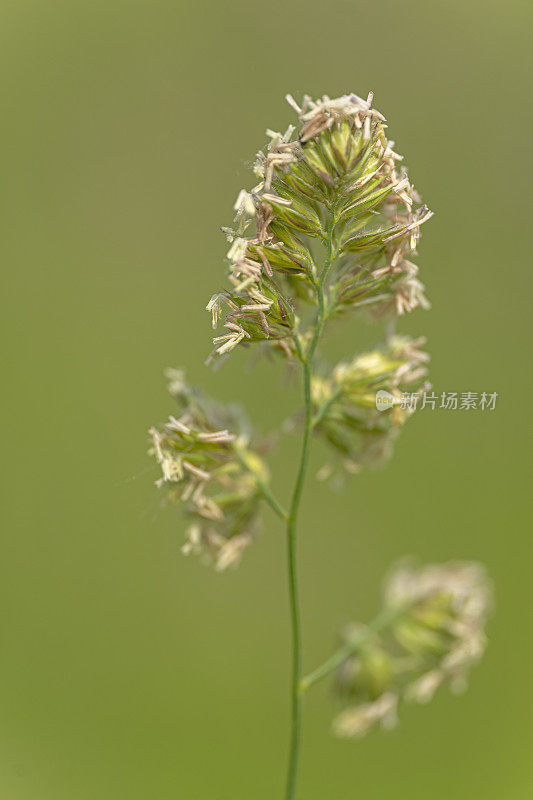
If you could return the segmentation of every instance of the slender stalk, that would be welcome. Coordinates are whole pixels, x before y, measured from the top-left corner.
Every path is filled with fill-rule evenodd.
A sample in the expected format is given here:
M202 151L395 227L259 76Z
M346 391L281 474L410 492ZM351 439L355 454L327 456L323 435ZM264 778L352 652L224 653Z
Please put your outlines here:
M286 800L293 800L295 796L301 734L301 720L302 708L300 688L301 672L301 636L298 591L296 542L297 517L307 468L310 446L312 413L310 401L311 369L308 357L304 365L305 425L300 463L287 526L287 548L293 656L292 661L291 712L291 738L286 790Z
M268 483L264 480L257 473L250 465L240 447L237 445L233 447L235 454L240 464L251 472L260 491L264 499L276 514L282 519L286 521L289 519L289 514L279 502L273 493Z
M301 737L302 704L301 681L301 665L302 661L301 630L298 591L296 540L297 518L307 470L313 425L313 417L311 393L311 384L313 368L313 361L324 323L325 314L324 291L325 282L332 260L332 248L333 220L328 229L326 245L327 249L326 259L319 281L316 286L318 305L316 322L313 336L303 362L303 371L305 414L305 423L300 461L287 524L287 547L290 607L292 636L291 728L290 747L285 800L295 800L296 787Z
M322 421L322 420L331 407L336 401L341 394L342 390L339 386L339 388L336 392L332 393L331 397L320 407L317 413L314 417L312 422L314 428Z
M358 651L375 635L388 627L406 611L406 606L397 606L395 607L387 607L379 614L368 625L336 651L333 655L317 668L302 679L300 683L300 689L302 693L335 670L342 664L344 660Z
M276 514L282 519L286 521L289 519L289 514L278 501L266 483L260 479L258 479L257 484L265 500Z

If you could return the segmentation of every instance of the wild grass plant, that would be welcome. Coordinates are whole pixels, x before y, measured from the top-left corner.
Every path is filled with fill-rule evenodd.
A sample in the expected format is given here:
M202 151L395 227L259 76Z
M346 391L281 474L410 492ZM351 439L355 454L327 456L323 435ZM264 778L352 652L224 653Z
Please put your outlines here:
M306 675L303 671L296 546L299 515L313 436L323 437L333 456L323 475L342 472L348 476L390 457L398 433L413 413L415 404L402 402L406 392L412 399L428 388L425 340L394 333L395 319L419 308L429 307L414 259L422 225L432 216L411 183L393 142L387 139L385 117L372 107L372 99L350 94L334 99L305 97L300 105L287 97L299 120L282 134L268 129L268 143L255 159L256 187L239 192L233 227L223 229L228 241L228 288L212 296L207 305L217 332L210 361L225 359L237 348L263 348L301 367L303 420L300 460L287 508L273 495L269 471L249 423L239 408L215 403L187 383L181 370L169 370L169 389L178 407L165 425L151 429L152 452L161 466L160 489L183 508L189 521L183 553L198 555L220 571L236 566L254 540L263 504L267 503L286 528L292 647L291 729L285 800L296 798L303 698L318 681L333 674L342 709L332 723L337 736L358 738L375 726L395 726L401 702L427 702L442 683L462 689L471 666L481 657L485 644L484 627L490 604L490 588L482 566L472 563L418 565L406 562L396 566L384 582L382 611L368 624L353 623L342 632L342 645L321 665ZM387 332L385 341L367 353L346 353L346 359L326 370L315 362L323 338L336 317L363 314ZM384 408L376 402L378 397L389 398Z

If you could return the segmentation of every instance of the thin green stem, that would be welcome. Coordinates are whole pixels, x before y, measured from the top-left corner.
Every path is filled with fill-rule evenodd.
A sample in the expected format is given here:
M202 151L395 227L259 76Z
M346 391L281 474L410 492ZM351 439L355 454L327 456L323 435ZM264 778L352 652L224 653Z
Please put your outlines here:
M277 500L267 483L256 477L257 484L265 500L280 518L286 521L289 519L289 514Z
M327 249L326 259L319 281L316 286L318 305L317 315L314 333L303 361L304 383L305 423L300 461L287 524L287 546L292 645L291 722L291 736L285 800L295 800L301 736L302 704L302 695L300 687L302 655L300 614L299 609L296 540L297 518L307 470L313 425L313 416L311 392L313 361L324 323L325 312L324 293L324 285L332 260L333 220L329 225L326 245Z
M305 359L303 350L298 331L297 327L292 337L294 342L297 355L302 364L305 363Z
M361 631L342 646L328 659L321 665L302 679L300 683L300 689L302 693L319 681L326 677L339 667L345 659L354 654L372 639L376 634L381 632L392 624L406 609L402 606L397 607L387 607L380 612L371 623L364 627Z
M268 483L251 467L246 458L245 452L239 446L235 445L234 450L236 456L240 464L252 474L259 489L264 499L276 514L286 522L289 518L289 514L279 502L273 493Z
M342 392L342 387L339 387L318 410L312 421L313 427L316 427L322 420L331 407L339 397Z

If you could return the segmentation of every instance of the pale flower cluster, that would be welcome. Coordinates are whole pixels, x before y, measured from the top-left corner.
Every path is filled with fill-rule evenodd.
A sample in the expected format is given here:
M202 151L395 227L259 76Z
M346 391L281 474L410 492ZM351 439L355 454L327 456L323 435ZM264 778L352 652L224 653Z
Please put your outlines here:
M416 339L403 336L392 336L384 346L357 356L352 361L339 363L327 377L315 376L312 383L312 396L315 413L315 428L332 446L342 465L349 472L357 472L363 465L380 463L390 457L396 436L402 426L412 414L412 410L401 406L401 399L407 388L416 396L430 385L424 381L427 371L426 364L430 357L420 347L426 342L423 337ZM396 400L387 411L378 411L375 404L378 393L383 391ZM321 469L320 477L327 478L332 474L332 466Z
M300 107L289 94L286 99L299 115L301 126L297 134L292 124L283 134L268 129L269 145L255 157L254 172L261 180L251 191L241 190L233 207L236 212L234 228L223 228L231 245L227 255L231 289L213 296L206 307L212 313L214 328L223 314L225 332L214 338L215 354L223 356L241 344L269 341L289 356L293 355L294 317L299 302L306 294L301 284L312 285L318 272L311 240L326 241L327 217L334 208L340 209L335 225L339 229L338 256L356 251L357 255L343 262L330 289L333 311L367 306L375 313L403 314L419 306L428 308L417 266L408 257L415 252L421 225L433 215L425 206L413 207L420 200L404 169L395 166L403 158L394 151L394 143L386 139L383 115L371 107L372 94L366 100L352 94L332 99L326 96L316 101L305 95Z
M237 409L220 406L208 400L198 391L187 385L180 371L170 370L169 390L178 403L180 414L171 416L163 426L150 428L152 444L151 451L161 468L161 478L155 483L166 490L168 499L179 502L192 522L187 529L187 540L182 553L199 555L214 564L217 570L223 570L238 563L244 550L251 541L256 530L260 497L259 482L267 478L266 468L259 456L250 449L245 420Z
M360 737L378 722L383 727L392 727L396 721L396 713L400 701L428 703L441 684L448 683L454 692L464 689L469 671L480 659L486 646L485 626L492 603L492 590L484 570L478 563L431 564L421 567L405 564L397 568L387 580L384 591L384 614L389 620L383 631L367 639L365 643L344 660L339 669L337 688L347 705L334 721L334 733L344 737ZM345 640L361 641L361 626L350 626Z

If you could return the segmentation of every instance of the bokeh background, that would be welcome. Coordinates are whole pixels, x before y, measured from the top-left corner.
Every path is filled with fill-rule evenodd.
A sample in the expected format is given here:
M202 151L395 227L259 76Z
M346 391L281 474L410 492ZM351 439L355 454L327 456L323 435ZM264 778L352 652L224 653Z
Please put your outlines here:
M415 182L437 215L425 228L419 259L434 309L403 320L401 330L428 335L436 391L498 391L495 412L422 412L404 430L391 466L356 478L338 495L311 479L305 497L299 544L306 667L312 667L330 652L339 625L351 618L368 619L378 607L380 579L392 561L407 553L426 560L479 559L488 566L498 593L487 655L461 699L442 692L428 708L405 708L398 730L357 743L335 742L328 733L335 706L324 684L307 701L300 798L306 800L365 798L525 800L533 790L531 758L531 494L526 443L531 401L527 322L530 316L531 11L528 2L483 0L349 2L183 2L179 0L3 0L0 5L2 330L3 474L2 480L0 796L9 800L269 800L281 796L287 746L289 641L283 532L266 509L263 533L237 572L220 576L179 554L184 528L177 510L160 508L145 430L170 412L162 371L183 364L191 379L225 400L240 398L261 430L268 431L298 407L298 395L275 363L250 370L249 357L236 356L217 373L203 366L211 336L205 302L223 284L225 243L218 227L232 222L231 206L240 187L253 185L249 165L267 127L282 128L293 118L283 94L373 92ZM297 438L285 435L273 463L278 494L286 497L295 467ZM353 352L372 332L350 321L333 332L330 355ZM312 469L322 462L317 446Z

